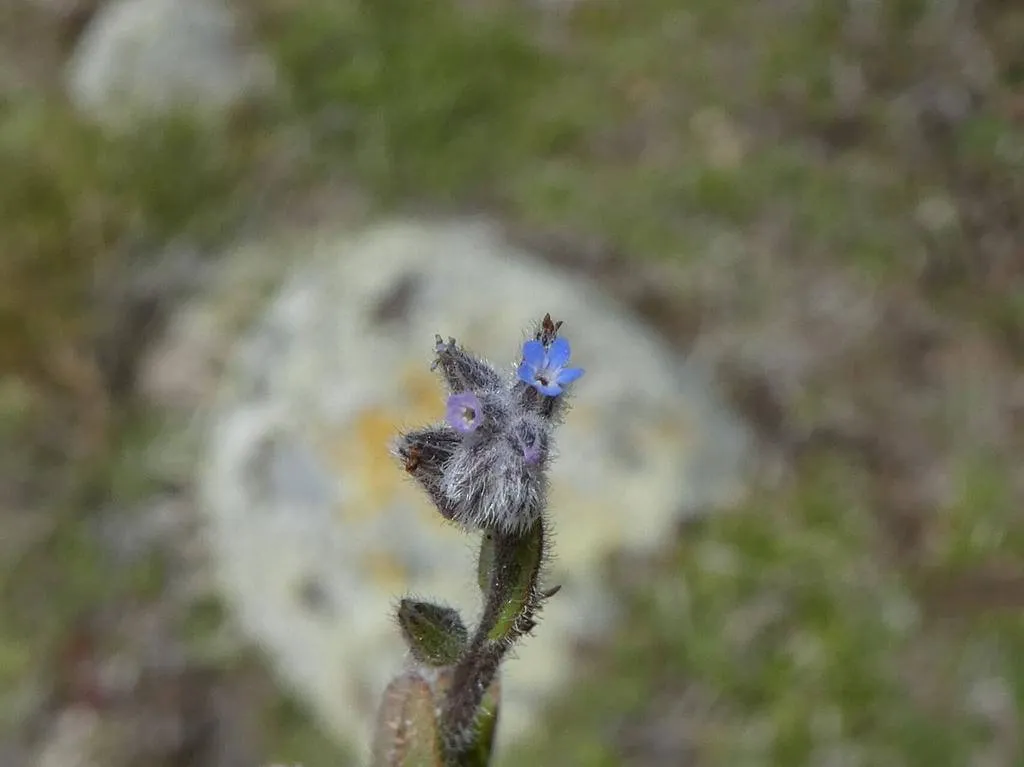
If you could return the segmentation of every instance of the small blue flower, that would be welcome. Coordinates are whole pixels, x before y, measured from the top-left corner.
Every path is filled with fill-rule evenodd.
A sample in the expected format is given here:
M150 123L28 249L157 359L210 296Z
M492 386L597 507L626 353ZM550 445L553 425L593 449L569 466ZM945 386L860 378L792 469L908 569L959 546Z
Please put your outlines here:
M448 397L446 411L446 420L453 429L462 433L469 433L478 428L484 418L479 398L471 392L461 392Z
M517 375L520 380L532 386L539 392L547 396L557 396L561 394L564 386L580 378L585 371L580 368L566 368L571 352L570 345L567 339L558 337L546 348L539 340L529 340L524 343L522 351L523 359L517 370Z

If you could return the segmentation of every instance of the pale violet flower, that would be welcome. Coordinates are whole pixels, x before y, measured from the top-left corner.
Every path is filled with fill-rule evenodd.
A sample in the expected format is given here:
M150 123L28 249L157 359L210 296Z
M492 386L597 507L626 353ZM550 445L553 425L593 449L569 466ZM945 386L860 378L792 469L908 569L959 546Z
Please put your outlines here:
M471 392L463 392L450 395L447 401L446 412L446 420L451 427L460 433L468 433L477 429L483 419L481 404L479 398Z

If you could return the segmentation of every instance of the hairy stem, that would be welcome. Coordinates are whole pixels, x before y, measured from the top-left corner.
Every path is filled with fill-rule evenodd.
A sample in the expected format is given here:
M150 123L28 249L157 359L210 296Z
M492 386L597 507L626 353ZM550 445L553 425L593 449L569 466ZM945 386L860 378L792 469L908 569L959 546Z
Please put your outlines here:
M509 649L535 627L535 616L544 598L539 587L540 573L546 557L546 535L543 521L539 519L525 534L518 535L492 531L486 535L481 547L480 564L481 585L486 584L484 612L466 651L455 665L451 684L441 716L441 729L446 755L451 765L464 764L462 757L477 739L481 705L496 676L502 660Z

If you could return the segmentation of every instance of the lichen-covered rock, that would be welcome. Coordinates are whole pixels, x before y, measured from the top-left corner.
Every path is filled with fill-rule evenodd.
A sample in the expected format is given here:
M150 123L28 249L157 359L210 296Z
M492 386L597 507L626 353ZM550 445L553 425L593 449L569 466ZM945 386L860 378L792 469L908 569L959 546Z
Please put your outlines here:
M382 226L357 237L326 231L281 253L266 244L240 256L256 263L307 250L310 258L284 285L229 359L221 392L206 418L208 441L201 462L202 499L220 585L248 634L265 650L282 675L338 735L365 748L380 694L403 663L403 647L392 614L397 599L409 592L456 605L470 621L480 607L475 575L475 541L442 520L387 452L396 431L442 419L444 404L441 387L430 369L434 334L451 335L481 355L512 365L529 325L546 312L563 321L573 344L573 361L588 371L574 390L574 408L558 434L550 497L556 556L546 582L564 587L546 608L535 636L527 639L503 672L504 694L499 739L514 738L530 725L541 701L564 681L570 669L574 640L601 634L615 615L597 574L602 558L612 551L653 549L670 534L676 519L739 490L746 442L743 430L717 405L698 373L677 359L658 337L594 288L510 247L490 227L475 222L431 225L408 223Z
M133 120L183 111L202 117L218 116L236 105L266 93L276 79L269 58L245 45L238 20L223 0L113 0L102 6L82 35L67 65L66 82L70 97L79 109L101 124L113 127L131 126Z

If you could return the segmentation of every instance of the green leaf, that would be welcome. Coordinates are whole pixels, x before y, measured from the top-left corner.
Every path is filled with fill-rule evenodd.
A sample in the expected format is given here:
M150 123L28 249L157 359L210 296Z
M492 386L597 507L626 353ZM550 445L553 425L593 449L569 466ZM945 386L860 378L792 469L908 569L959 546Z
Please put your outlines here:
M458 613L455 609L434 604L407 599L402 599L397 614L402 633L415 659L420 662L432 666L445 666L455 664L466 648L468 633Z
M487 640L504 644L510 644L533 628L533 615L541 601L538 589L539 574L544 558L545 533L543 521L539 519L524 535L492 534L493 561L483 623L487 628Z

